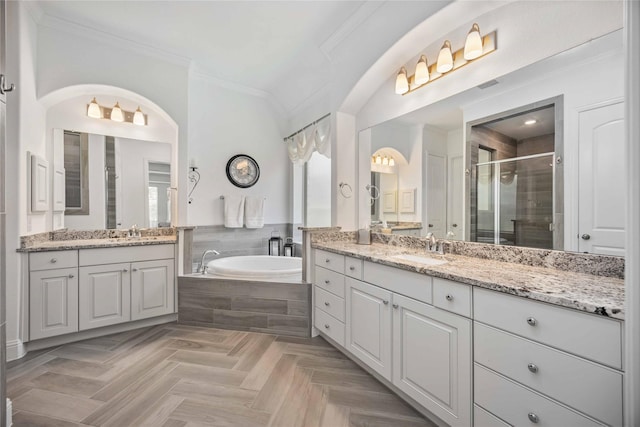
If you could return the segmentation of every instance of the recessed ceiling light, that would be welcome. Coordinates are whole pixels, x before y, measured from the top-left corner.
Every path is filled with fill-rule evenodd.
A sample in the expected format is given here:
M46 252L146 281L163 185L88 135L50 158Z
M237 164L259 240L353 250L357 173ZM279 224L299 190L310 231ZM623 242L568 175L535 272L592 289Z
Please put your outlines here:
M536 121L538 120L532 119L528 120L527 120L523 123L526 125L532 125L538 122Z

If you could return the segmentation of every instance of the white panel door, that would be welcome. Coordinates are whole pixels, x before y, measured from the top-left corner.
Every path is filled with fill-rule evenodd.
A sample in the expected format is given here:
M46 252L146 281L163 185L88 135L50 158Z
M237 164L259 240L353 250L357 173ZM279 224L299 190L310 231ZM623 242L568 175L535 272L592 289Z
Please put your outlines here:
M471 394L471 368L472 364L471 345L471 320L394 293L393 298L393 383L423 406L452 426L469 426L471 422L472 399Z
M79 268L79 322L80 330L84 330L126 322L131 319L130 306L130 263L121 263L83 267Z
M174 259L162 260L132 263L131 266L131 319L135 320L168 314L174 312Z
M427 169L426 173L427 185L426 203L427 219L427 232L432 232L437 238L444 238L446 234L446 212L447 203L446 184L447 180L446 171L446 157L435 154L427 154Z
M53 173L53 208L54 212L64 212L65 208L65 168L56 168Z
M624 104L621 102L581 112L579 116L579 214L578 250L584 252L623 256L625 252L624 247L625 233L626 165L624 144L625 140L624 125Z
M346 278L346 346L349 351L385 378L391 381L391 317L390 308L391 292L350 278Z
M29 285L30 313L29 327L31 340L49 337L78 331L78 280L76 268L66 268L64 269L46 270L31 272Z
M463 189L463 158L461 154L460 156L449 157L447 201L448 199L447 220L447 232L452 231L455 235L451 239L464 240L463 223L463 200L464 196Z

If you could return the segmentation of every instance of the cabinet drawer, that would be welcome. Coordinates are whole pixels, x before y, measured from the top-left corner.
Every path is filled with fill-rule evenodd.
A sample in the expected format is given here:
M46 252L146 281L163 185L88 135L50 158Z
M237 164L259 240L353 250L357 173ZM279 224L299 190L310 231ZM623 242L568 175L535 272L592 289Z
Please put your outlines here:
M315 275L314 284L344 299L345 291L345 286L344 277L342 274L316 266L315 269Z
M322 310L316 307L315 310L315 319L314 324L316 328L344 348L345 342L345 325Z
M362 280L362 276L363 262L362 260L350 257L345 257L345 264L344 271L346 275L359 280Z
M474 425L478 427L510 427L510 425L504 422L498 418L494 415L477 405L474 405Z
M474 370L474 390L475 402L501 419L514 426L538 424L542 426L585 427L598 426L602 425L587 417L518 384L475 363Z
M473 295L474 319L532 340L540 342L607 365L622 370L622 327L621 322L577 311L483 289L474 288Z
M599 420L612 425L622 425L622 374L611 369L493 328L476 322L474 330L475 354L475 361L529 387Z
M344 299L326 291L321 288L316 286L315 288L315 306L328 313L343 323L345 319L345 303Z
M472 297L472 293L471 286L464 284L438 278L433 278L433 305L442 309L467 317L471 317Z
M425 303L432 304L432 277L425 275L366 261L365 260L363 268L363 281L374 284L395 292L418 300Z
M316 250L315 255L315 264L342 274L344 273L344 265L345 263L344 258L346 258L342 255L322 250Z
M51 269L69 268L78 266L78 250L65 250L63 251L52 251L33 253L29 253L29 267L30 271L35 271Z
M174 252L175 246L172 244L164 244L162 245L152 245L128 247L97 248L93 249L83 249L79 251L79 265L83 266L142 261L174 258Z

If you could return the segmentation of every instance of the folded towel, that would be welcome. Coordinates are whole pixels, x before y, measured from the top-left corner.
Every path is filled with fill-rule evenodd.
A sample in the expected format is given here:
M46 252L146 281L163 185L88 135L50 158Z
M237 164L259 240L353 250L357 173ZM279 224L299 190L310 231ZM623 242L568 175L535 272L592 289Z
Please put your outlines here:
M238 195L224 195L224 226L228 228L243 228L244 211L245 200L244 196Z
M264 225L264 204L265 200L264 197L257 197L247 196L245 200L245 222L246 228L262 228Z

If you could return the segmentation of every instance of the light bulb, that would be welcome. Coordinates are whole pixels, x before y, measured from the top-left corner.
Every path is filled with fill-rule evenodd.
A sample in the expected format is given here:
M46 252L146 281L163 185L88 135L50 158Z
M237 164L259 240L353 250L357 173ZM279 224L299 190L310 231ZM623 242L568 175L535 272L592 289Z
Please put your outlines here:
M472 60L477 58L481 56L483 52L483 47L482 38L479 31L479 27L477 23L474 23L472 27L467 36L464 49L464 59L468 60Z
M143 126L146 124L145 118L143 113L142 112L140 107L138 105L138 107L133 116L133 124Z
M406 70L403 66L397 76L396 80L395 93L398 94L403 94L407 92L408 92L409 88L408 80Z
M118 102L117 101L111 112L111 116L110 117L112 121L119 122L123 122L124 120L124 116L121 108L120 107Z
M375 163L379 165L382 164L382 156L379 154L376 156Z
M391 157L390 156L388 164L392 167L395 166L395 160Z
M99 105L97 102L95 97L94 97L88 106L87 112L87 116L93 118L102 118L101 110Z
M382 163L384 166L388 166L389 164L389 160L387 156L384 156L383 161L382 159Z
M447 72L453 69L453 58L451 49L451 45L449 41L450 40L446 40L443 45L439 53L437 61L437 65L436 70L442 74Z
M417 62L414 76L414 81L416 85L423 85L429 81L429 73L428 68L427 59L425 55L421 55L419 61Z

